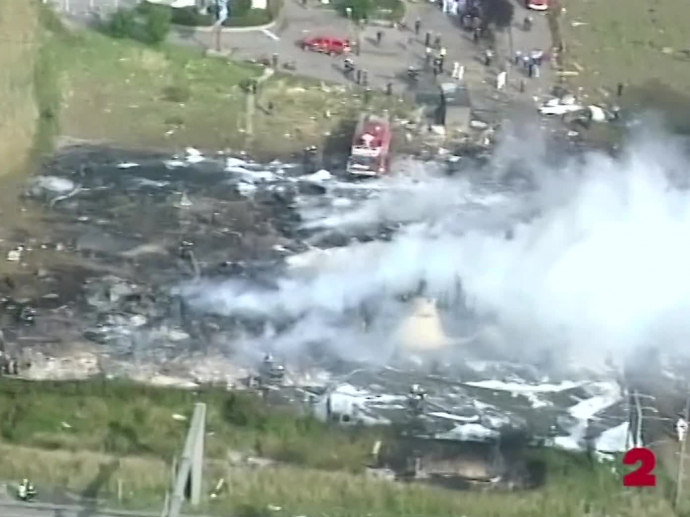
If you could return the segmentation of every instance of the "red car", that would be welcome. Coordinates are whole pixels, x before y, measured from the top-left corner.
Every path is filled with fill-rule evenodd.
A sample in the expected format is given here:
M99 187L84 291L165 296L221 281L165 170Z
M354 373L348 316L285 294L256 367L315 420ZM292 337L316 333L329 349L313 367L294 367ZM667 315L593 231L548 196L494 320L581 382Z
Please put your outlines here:
M302 48L305 50L310 50L323 53L330 55L340 55L351 51L350 41L347 39L328 37L319 36L306 39L302 42Z

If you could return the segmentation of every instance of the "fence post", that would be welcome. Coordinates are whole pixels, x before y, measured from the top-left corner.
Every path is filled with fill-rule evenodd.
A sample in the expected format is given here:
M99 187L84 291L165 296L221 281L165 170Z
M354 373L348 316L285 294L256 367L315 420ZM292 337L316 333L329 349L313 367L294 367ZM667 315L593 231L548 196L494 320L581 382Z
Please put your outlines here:
M683 437L681 444L680 451L679 465L676 488L676 495L674 503L674 507L677 512L681 501L683 476L687 439L687 432ZM686 404L684 416L686 423L690 418L690 396L688 396L686 400Z

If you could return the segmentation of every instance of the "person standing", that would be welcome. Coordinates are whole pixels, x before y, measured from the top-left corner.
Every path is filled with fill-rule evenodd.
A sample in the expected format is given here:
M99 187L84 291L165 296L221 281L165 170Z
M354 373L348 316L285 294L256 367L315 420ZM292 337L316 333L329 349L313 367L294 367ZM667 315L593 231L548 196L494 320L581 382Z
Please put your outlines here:
M427 31L425 35L425 47L430 47L431 41L431 33Z
M431 47L427 46L425 50L425 69L428 70L429 66L431 63L432 55L432 51Z
M379 30L378 32L377 30L376 37L377 45L380 45L382 41L383 35L383 31Z
M453 66L451 76L454 79L458 79L459 73L460 63L456 61L456 62L453 63Z
M414 27L415 35L419 35L421 27L421 20L419 17L415 20Z
M485 51L484 60L485 66L489 67L491 64L493 57L493 52L490 48Z
M683 442L686 436L688 428L688 424L684 418L679 418L676 423L675 427L679 442Z
M624 89L624 84L619 82L617 86L617 97L621 97L623 93Z

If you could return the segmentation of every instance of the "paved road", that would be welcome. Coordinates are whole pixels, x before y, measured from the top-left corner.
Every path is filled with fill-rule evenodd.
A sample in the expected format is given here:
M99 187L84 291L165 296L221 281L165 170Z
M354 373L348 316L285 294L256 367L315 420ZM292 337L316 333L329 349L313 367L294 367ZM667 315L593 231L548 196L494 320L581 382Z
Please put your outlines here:
M37 502L27 503L23 503L7 501L0 501L0 515L3 517L159 517L161 512L134 512L123 510L99 509L88 506L66 505L55 505ZM208 516L196 515L193 517L210 517Z
M94 508L86 506L78 506L56 505L35 502L31 503L5 502L0 502L0 514L4 517L113 517L158 517L160 514L152 513L139 513L122 511L106 510L98 510Z

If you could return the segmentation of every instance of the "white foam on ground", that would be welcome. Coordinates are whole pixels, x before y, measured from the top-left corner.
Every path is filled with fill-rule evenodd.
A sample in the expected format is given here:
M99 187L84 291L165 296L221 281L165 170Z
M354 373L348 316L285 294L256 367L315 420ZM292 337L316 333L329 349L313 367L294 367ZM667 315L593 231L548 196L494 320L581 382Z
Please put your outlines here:
M254 194L257 190L257 186L252 183L249 183L244 181L240 181L236 186L239 193L244 196L250 196Z
M605 453L609 453L624 452L626 449L626 444L629 431L629 422L625 422L615 427L605 431L596 439L596 450Z
M498 431L490 429L480 424L474 423L466 423L458 426L447 432L434 435L436 439L448 440L471 441L478 441L482 442L496 439L499 435Z
M64 193L73 191L75 188L75 183L68 179L55 176L41 176L35 180L34 185L35 185L43 189L58 193Z
M186 167L188 164L182 161L177 159L172 159L174 160L168 160L164 162L166 168L171 169Z
M476 415L470 416L462 416L440 411L436 412L431 412L427 414L430 416L447 419L450 420L466 422L475 422L479 421L480 417Z
M316 182L320 182L327 181L333 179L333 175L329 171L324 169L320 169L312 174L301 176L299 179L306 181Z
M543 399L539 397L533 392L528 392L523 394L534 408L548 407L553 405L553 403L549 401Z
M556 437L553 443L558 447L569 450L582 450L585 446L585 438L588 426L588 420L594 417L596 414L617 403L622 399L622 394L619 386L615 383L598 383L592 386L600 391L600 394L581 401L568 409L568 413L578 421L569 429L569 435Z
M247 165L248 161L244 160L234 157L227 157L225 165L227 171L229 169L227 168L237 167L241 167L245 165Z
M512 382L504 382L496 380L486 380L484 381L476 381L464 383L465 385L493 390L508 391L519 394L530 393L552 393L559 392L574 388L582 385L582 383L568 381L564 381L559 384L551 384L547 383L535 385L524 384Z
M192 147L188 147L186 150L187 158L186 156L186 161L193 164L201 162L205 160L205 158L200 151Z
M144 178L136 178L135 183L139 186L144 186L161 188L167 186L171 182L165 181L157 181L151 180Z

